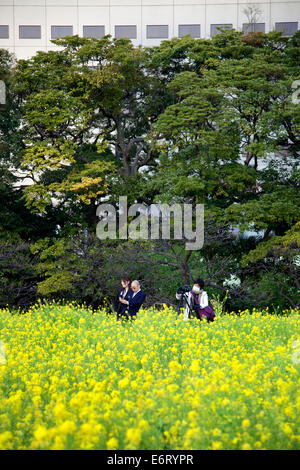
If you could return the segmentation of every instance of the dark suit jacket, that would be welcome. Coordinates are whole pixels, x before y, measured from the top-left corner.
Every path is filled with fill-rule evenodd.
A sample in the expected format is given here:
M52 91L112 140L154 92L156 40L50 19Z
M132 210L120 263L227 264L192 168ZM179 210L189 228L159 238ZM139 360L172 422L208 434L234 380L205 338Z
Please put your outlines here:
M141 290L138 293L133 296L133 292L129 298L128 313L130 316L135 315L136 315L141 306L145 300L146 296L146 293Z
M123 288L119 288L114 300L114 311L119 315L120 315L124 312L127 307L128 306L124 304L119 301L119 298L124 290ZM129 300L133 293L133 291L129 288L125 297L125 300Z

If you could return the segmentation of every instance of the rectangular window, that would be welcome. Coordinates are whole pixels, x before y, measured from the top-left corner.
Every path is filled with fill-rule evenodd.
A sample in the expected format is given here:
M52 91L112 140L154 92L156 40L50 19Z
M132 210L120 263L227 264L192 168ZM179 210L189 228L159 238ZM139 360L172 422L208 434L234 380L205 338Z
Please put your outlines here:
M0 25L0 39L8 39L9 37L9 25Z
M53 25L55 26L51 26L51 39L61 38L68 35L68 36L72 36L73 34L73 26L69 26Z
M276 23L275 24L275 30L279 32L280 31L282 31L284 36L292 36L297 32L298 28L298 22L278 22Z
M167 39L169 35L168 30L168 25L147 25L147 39Z
M88 26L83 26L83 37L89 37L98 38L102 38L105 34L105 26L101 25L97 25L91 26L93 25L86 25Z
M119 39L124 37L130 39L136 39L137 37L137 26L135 25L116 25L115 28L115 37Z
M218 28L222 27L220 28L232 29L233 25L231 24L211 24L211 37L222 32L217 29Z
M247 33L254 32L265 32L265 23L244 23L243 26L243 32L247 34Z
M187 24L183 25L179 25L178 28L178 34L179 38L183 37L184 35L188 35L188 34L193 38L200 38L200 24Z
M19 39L41 39L41 26L39 25L19 25Z

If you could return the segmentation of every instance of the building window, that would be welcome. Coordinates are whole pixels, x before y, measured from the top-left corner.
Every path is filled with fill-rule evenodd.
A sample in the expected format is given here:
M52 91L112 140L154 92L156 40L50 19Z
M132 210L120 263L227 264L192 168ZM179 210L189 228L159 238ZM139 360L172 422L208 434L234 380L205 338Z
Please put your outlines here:
M275 30L279 32L283 32L283 35L286 36L292 36L297 32L298 28L298 22L278 22L276 23L275 24Z
M119 39L124 37L130 39L136 39L137 37L137 26L135 25L116 25L115 28L115 37Z
M8 39L9 37L9 25L0 25L0 39Z
M166 39L169 37L168 30L168 25L147 25L147 39Z
M88 26L83 26L83 37L89 37L98 38L102 38L105 34L105 26L101 25L97 25L91 26L93 25L86 25Z
M222 32L217 29L218 28L223 28L232 29L233 25L231 24L212 24L210 25L211 33L211 37L216 36L214 35L218 34Z
M183 25L178 25L178 35L180 38L184 36L189 34L192 38L200 38L200 24L185 24Z
M243 26L243 32L246 34L252 32L265 32L265 23L244 23Z
M73 34L73 26L68 26L54 25L56 26L51 26L51 39L61 38L68 35L68 36L72 36Z
M39 25L19 25L19 39L41 39L41 26Z

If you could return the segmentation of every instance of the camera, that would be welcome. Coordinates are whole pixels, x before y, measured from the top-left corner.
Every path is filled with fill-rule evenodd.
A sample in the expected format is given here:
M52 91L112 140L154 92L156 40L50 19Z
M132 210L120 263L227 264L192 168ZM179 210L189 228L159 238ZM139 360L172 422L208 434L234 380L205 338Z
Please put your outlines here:
M191 289L192 288L188 285L184 285L184 286L179 287L177 291L177 294L184 294L190 291Z

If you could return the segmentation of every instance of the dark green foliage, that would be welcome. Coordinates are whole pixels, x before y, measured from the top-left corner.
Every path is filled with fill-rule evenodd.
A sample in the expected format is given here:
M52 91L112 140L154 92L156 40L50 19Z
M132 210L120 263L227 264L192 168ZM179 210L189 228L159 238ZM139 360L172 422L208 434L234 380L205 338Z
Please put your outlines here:
M104 37L100 40L75 36L54 40L60 51L39 52L29 60L16 60L6 51L0 49L0 79L6 82L7 102L0 110L0 216L1 282L0 305L27 306L37 297L84 301L96 307L111 300L124 274L141 280L148 294L147 304L159 302L174 303L174 294L179 284L190 283L199 275L205 279L207 292L223 297L228 289L228 309L274 306L299 306L299 200L300 105L292 99L295 81L300 79L300 32L287 39L277 32L244 34L230 29L210 39L174 38L154 48L134 48L129 40ZM128 203L203 203L205 208L205 237L203 249L196 251L185 251L184 241L142 241L98 240L96 236L96 208L103 198L117 208L119 196L128 196ZM236 275L240 282L228 286L225 281Z

